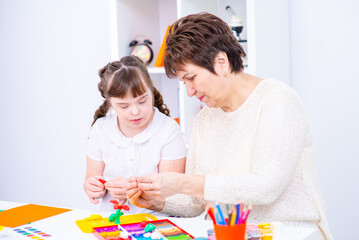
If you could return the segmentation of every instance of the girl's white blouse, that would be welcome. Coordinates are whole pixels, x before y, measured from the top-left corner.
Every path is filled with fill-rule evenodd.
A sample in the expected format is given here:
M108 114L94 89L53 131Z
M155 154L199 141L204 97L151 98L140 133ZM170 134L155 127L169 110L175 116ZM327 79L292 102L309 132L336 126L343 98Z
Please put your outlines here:
M103 175L106 181L119 176L127 178L131 176L140 176L157 173L160 160L176 160L186 156L186 151L183 136L181 132L180 127L174 120L160 112L155 107L155 114L152 121L145 130L131 138L124 136L117 126L117 114L110 115L98 119L93 126L89 137L87 154L91 159L105 162L105 167ZM113 198L107 192L100 205L101 210L113 211L112 204L108 202ZM149 210L139 208L127 202L130 207L129 213L152 212Z

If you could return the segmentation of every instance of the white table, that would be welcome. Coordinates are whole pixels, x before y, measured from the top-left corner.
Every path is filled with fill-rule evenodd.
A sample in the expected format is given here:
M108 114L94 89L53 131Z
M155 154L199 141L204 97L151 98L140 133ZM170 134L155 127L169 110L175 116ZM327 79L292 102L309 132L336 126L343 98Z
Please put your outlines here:
M84 209L72 209L74 210L31 223L29 226L36 228L52 235L52 240L98 240L92 233L83 233L76 224L75 221L86 218L93 214L99 214L106 218L112 213L104 212L96 212ZM202 215L195 218L167 218L171 221L195 237L207 237L207 230L213 228L212 222L208 220L204 220L204 216ZM275 231L274 240L315 240L320 239L320 234L318 230L312 228L284 226ZM4 201L0 201L0 209L4 210L23 205L25 204ZM8 235L7 232L12 230L8 228L4 228L0 233L0 240L18 239ZM164 217L157 216L159 219Z

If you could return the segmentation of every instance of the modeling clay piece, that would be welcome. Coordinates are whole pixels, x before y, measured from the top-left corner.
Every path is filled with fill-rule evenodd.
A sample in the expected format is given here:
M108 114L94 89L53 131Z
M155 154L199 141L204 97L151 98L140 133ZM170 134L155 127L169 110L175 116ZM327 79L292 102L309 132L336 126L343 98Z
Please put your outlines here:
M118 206L119 202L118 204L117 200L111 199L113 200L108 201L114 204L117 204Z
M88 218L86 218L83 220L94 221L102 219L102 216L97 214L94 214L92 215Z
M120 218L124 213L120 210L124 210L128 211L129 209L130 208L126 205L118 205L120 204L116 201L118 200L110 200L110 202L114 204L113 208L116 209L116 213L114 213L109 216L109 220L110 222L114 222L116 224L120 224Z
M121 232L119 237L120 237L121 240L131 240L131 238L130 238L128 233L126 232Z
M151 239L162 239L162 237L160 233L156 232L152 232L151 235Z
M116 213L114 213L109 216L109 220L110 222L114 222L116 224L120 224L120 218L124 213L120 211L122 210L118 209L117 208Z
M107 181L103 179L98 179L98 181L99 181L103 184L105 184Z
M149 232L142 235L144 236L142 237L149 238L151 237L151 233Z
M140 225L142 228L146 228L144 227L149 223L146 221L142 221L141 223L140 221Z
M152 232L156 227L151 223L149 223L149 225L148 223L144 229L144 230L147 234L147 232Z

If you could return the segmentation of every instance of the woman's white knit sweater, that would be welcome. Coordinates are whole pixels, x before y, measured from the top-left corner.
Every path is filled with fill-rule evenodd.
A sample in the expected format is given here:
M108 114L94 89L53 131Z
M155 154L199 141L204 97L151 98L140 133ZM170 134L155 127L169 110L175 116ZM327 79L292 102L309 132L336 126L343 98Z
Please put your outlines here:
M253 204L253 209L250 215L249 222L269 222L273 221L314 223L318 225L326 239L332 239L327 223L320 195L315 168L315 157L310 126L301 102L295 92L288 85L273 79L262 80L245 102L236 110L232 112L226 112L219 108L210 108L206 107L200 111L194 122L187 161L186 173L206 176L204 191L204 200L225 203L238 203L240 199ZM189 196L178 194L167 199L163 213L180 216L195 216L204 212L203 199L190 198Z

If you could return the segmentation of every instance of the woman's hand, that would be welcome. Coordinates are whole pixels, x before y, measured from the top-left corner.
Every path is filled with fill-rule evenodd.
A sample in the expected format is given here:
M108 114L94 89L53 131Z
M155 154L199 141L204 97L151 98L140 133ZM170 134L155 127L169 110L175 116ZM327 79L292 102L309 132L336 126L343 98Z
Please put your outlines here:
M99 181L97 180L104 177L100 176L93 176L86 179L84 185L85 191L87 194L91 202L91 203L95 204L99 203L98 197L99 198L100 198L104 196L106 192L105 186Z
M126 178L120 177L116 177L116 178L109 180L104 184L109 193L113 198L118 200L119 204L122 205L127 201L126 194L126 186L129 182L130 181Z
M165 204L165 200L163 198L159 197L151 196L151 195L144 192L138 188L137 179L136 177L131 177L128 184L126 188L127 192L126 196L130 203L136 206L143 208L145 208L159 212L162 211L163 208Z
M137 178L138 188L144 192L149 195L156 197L166 198L178 193L182 193L182 180L185 174L170 172L161 173L145 176L139 177Z

